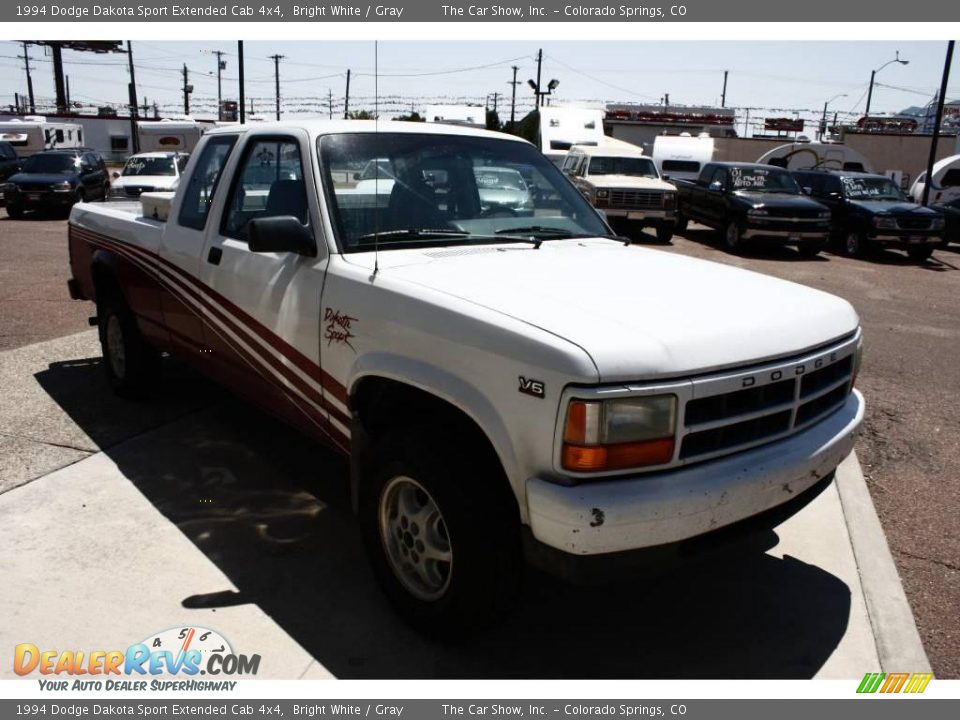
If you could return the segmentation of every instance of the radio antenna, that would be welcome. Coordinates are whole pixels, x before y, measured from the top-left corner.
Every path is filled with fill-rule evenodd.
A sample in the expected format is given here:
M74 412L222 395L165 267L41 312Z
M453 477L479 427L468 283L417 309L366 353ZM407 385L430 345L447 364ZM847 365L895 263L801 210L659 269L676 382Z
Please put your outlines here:
M375 151L373 160L374 164L375 182L374 205L374 223L375 263L373 273L373 278L377 275L379 270L378 257L379 233L379 173L380 166ZM374 115L375 131L375 139L378 139L379 125L378 94L378 40L374 40L375 58L374 57L375 109ZM378 147L378 143L376 141L373 146Z

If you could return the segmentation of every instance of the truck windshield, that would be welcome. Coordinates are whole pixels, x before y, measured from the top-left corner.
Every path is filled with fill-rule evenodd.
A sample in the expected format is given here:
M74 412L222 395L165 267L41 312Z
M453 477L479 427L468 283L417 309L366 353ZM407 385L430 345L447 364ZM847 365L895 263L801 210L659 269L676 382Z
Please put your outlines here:
M444 244L501 243L607 236L610 232L597 213L551 162L531 146L517 141L471 136L385 132L339 134L320 137L319 144L327 198L341 250L349 252Z
M24 161L21 172L28 173L61 174L71 174L77 172L80 165L80 159L72 155L59 153L44 154L43 153L30 156Z
M730 174L731 190L738 190L756 192L772 192L794 194L800 194L800 188L791 174L782 170L771 168L737 167L730 167Z
M593 157L590 161L588 171L589 175L622 175L655 178L659 178L654 162L647 158L623 157Z
M897 201L906 199L903 193L893 182L886 178L858 177L846 177L842 179L846 197L855 200L893 200Z
M175 162L176 157L132 157L127 162L122 172L122 176L173 176L177 174Z

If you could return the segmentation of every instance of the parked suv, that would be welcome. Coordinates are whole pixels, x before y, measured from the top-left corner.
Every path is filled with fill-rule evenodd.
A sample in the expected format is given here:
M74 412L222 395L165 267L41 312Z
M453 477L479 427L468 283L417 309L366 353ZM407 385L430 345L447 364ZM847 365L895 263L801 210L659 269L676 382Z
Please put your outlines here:
M56 210L68 212L71 206L77 202L106 199L109 189L109 176L104 161L98 153L87 147L39 152L23 160L20 171L9 178L4 187L8 215L12 218L20 218L26 210Z
M18 172L20 168L21 161L12 145L6 141L0 141L0 182L6 182L8 178Z
M830 208L832 215L832 234L842 242L841 247L847 256L860 256L871 246L904 249L912 260L922 261L930 257L935 246L943 240L945 222L941 213L911 201L894 182L885 176L847 171L827 171L810 170L793 172L806 193Z

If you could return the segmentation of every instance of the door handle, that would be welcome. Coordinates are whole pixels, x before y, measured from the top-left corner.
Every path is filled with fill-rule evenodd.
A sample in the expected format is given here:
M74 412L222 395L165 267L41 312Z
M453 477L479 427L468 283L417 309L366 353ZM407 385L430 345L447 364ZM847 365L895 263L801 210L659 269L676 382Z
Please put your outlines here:
M221 261L222 257L222 249L218 247L211 247L208 253L207 262L214 265L219 265Z

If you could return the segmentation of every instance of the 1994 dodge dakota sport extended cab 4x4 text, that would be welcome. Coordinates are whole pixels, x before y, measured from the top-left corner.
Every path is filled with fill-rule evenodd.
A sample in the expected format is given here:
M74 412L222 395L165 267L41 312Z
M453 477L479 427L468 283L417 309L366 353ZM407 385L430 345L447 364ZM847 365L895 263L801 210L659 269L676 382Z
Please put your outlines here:
M158 351L177 353L210 377L351 457L351 493L374 573L400 614L427 634L449 636L484 626L508 608L521 580L524 555L556 570L673 548L794 511L831 481L836 466L852 450L865 407L854 386L862 346L859 321L849 303L822 292L735 268L624 244L556 167L525 140L456 126L374 121L308 121L221 128L208 132L193 153L175 194L146 193L135 203L78 204L69 221L72 297L95 301L106 372L116 390L127 394L157 381ZM477 186L485 167L514 171L542 190L522 214ZM390 175L382 184L354 178L371 161Z

